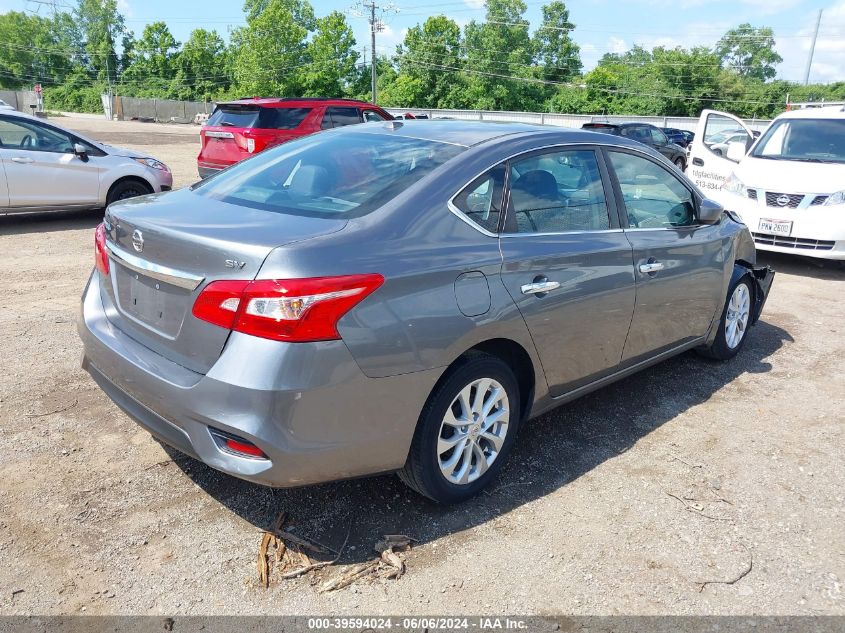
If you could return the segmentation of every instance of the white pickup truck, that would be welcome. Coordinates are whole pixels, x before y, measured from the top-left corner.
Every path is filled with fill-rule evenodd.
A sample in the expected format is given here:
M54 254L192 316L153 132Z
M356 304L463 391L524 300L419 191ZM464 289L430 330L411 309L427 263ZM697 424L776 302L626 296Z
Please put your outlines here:
M845 107L834 106L796 110L779 115L755 142L751 131L741 119L727 113L709 110L702 113L690 152L687 174L705 194L739 215L751 231L758 249L835 260L845 260Z

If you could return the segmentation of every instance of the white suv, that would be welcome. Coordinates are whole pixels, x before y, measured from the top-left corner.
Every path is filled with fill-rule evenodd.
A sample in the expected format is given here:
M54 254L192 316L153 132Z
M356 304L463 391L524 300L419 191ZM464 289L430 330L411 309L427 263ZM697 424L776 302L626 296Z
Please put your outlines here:
M833 260L845 260L845 108L837 106L796 110L779 115L752 145L752 131L739 119L726 113L707 110L702 114L693 144L687 173L705 193L739 215L751 231L758 249L803 255ZM742 131L746 140L724 144L710 142L724 136L725 131Z
M79 209L102 209L114 201L172 189L172 175L167 166L155 159L130 150L104 145L73 132L23 113L0 111L0 214L22 212Z

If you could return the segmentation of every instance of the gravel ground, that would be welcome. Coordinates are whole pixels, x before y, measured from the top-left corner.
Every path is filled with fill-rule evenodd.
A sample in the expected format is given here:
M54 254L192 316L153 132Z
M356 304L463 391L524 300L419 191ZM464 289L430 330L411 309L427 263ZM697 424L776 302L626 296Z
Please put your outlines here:
M787 257L761 256L779 271L763 317L739 357L719 365L687 353L526 424L507 467L489 492L457 508L438 508L405 489L392 475L294 490L271 490L235 480L160 445L119 411L80 369L81 348L75 329L78 300L92 265L92 235L98 214L71 213L24 217L0 217L0 249L9 264L0 293L0 431L0 614L483 614L845 614L844 406L845 272ZM337 565L292 581L272 575L269 590L258 586L255 561L261 534L283 509L293 518L295 531L337 548L349 533L348 546ZM173 167L176 187L195 181L198 129L72 117L59 122L107 142L147 151ZM406 556L407 574L398 581L366 580L334 593L318 594L316 583L371 557L374 542L389 533L406 533L419 541Z

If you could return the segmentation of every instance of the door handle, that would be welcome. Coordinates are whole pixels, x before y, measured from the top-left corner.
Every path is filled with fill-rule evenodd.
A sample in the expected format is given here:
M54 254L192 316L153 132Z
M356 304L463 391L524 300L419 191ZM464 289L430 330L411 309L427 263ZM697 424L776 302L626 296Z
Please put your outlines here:
M14 157L10 159L12 160L10 161L21 164L29 164L34 162L35 161L31 158L25 157Z
M560 287L560 283L555 281L550 281L546 279L541 279L528 284L521 285L521 292L526 295L533 294L543 294L556 289Z
M692 164L696 166L704 166L704 161L700 158L696 157L692 159Z
M662 262L653 261L655 262L649 262L639 265L639 271L644 274L652 274L662 270L666 267Z

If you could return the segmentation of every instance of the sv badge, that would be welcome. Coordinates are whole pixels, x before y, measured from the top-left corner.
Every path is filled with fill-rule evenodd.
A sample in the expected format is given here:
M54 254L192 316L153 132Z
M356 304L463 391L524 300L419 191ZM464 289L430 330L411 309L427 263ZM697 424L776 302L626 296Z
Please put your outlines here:
M224 261L227 268L242 269L245 267L246 263L238 260L232 259L228 259Z

